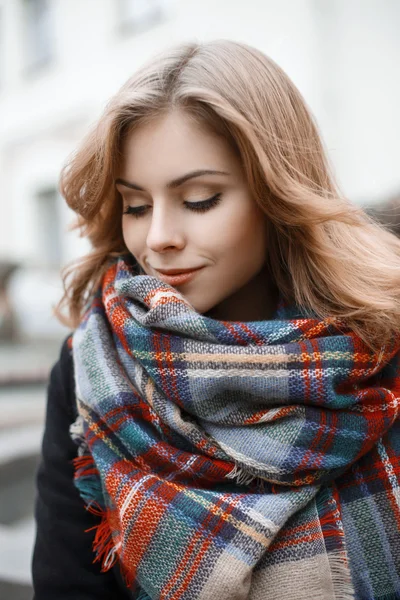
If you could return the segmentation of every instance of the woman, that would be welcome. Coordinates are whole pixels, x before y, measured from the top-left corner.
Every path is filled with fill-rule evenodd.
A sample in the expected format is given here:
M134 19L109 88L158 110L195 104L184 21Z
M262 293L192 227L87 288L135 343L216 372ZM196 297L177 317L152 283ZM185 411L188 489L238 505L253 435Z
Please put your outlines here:
M61 188L69 206L79 215L79 226L92 243L93 252L67 273L64 301L74 333L66 342L51 375L42 463L38 474L37 537L32 568L36 599L142 598L163 599L389 599L400 598L399 409L400 242L341 196L330 174L316 126L298 90L277 65L253 47L229 41L179 45L148 63L111 100L98 124L62 173Z

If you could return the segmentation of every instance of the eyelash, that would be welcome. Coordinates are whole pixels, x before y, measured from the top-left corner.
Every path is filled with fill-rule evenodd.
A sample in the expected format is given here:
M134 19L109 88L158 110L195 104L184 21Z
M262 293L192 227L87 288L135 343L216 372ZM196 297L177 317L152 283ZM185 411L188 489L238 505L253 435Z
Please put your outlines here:
M190 210L201 213L201 212L205 212L218 205L221 199L222 195L221 193L218 193L206 200L197 202L184 202L185 206ZM143 206L135 207L128 206L124 209L123 214L130 215L134 216L135 218L139 218L145 214L147 206Z

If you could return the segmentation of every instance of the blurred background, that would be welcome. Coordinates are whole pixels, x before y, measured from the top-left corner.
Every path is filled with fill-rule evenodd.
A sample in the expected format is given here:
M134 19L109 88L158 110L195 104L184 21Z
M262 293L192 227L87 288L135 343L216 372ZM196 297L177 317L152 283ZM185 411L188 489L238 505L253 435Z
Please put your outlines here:
M0 0L0 599L31 599L30 563L34 533L33 511L34 481L42 436L47 377L68 331L52 317L52 308L61 296L60 268L89 249L86 242L67 230L73 216L58 192L59 172L67 158L102 111L107 100L149 56L178 41L230 38L253 44L276 60L296 83L316 117L340 186L349 199L363 206L397 229L400 199L399 141L400 137L400 1L393 0Z

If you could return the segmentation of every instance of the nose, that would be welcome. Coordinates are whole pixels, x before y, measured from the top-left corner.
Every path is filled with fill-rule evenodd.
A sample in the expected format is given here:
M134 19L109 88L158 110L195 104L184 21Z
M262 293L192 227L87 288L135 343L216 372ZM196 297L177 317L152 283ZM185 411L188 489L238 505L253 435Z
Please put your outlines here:
M155 252L162 252L169 249L180 249L184 247L185 243L185 238L182 229L182 225L179 218L172 209L168 206L154 203L152 211L152 216L146 242L148 247Z

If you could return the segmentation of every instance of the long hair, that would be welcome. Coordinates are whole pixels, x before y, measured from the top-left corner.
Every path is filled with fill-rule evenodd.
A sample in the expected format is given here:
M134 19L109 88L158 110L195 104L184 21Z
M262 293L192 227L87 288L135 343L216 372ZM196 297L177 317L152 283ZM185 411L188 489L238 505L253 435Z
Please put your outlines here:
M260 51L245 44L226 40L217 40L205 43L182 43L155 57L134 74L110 101L100 119L61 172L60 189L68 204L78 215L77 227L91 242L92 250L87 256L66 268L63 273L64 295L55 311L59 318L72 327L77 326L87 301L98 285L111 258L128 252L122 234L122 203L114 184L124 136L137 127L176 108L183 110L198 122L224 136L239 154L250 189L267 218L269 229L268 261L271 275L284 297L314 312L322 318L332 317L344 322L372 347L378 347L387 342L400 329L400 240L342 196L333 178L316 124L300 92L280 67ZM62 316L65 307L69 315Z

